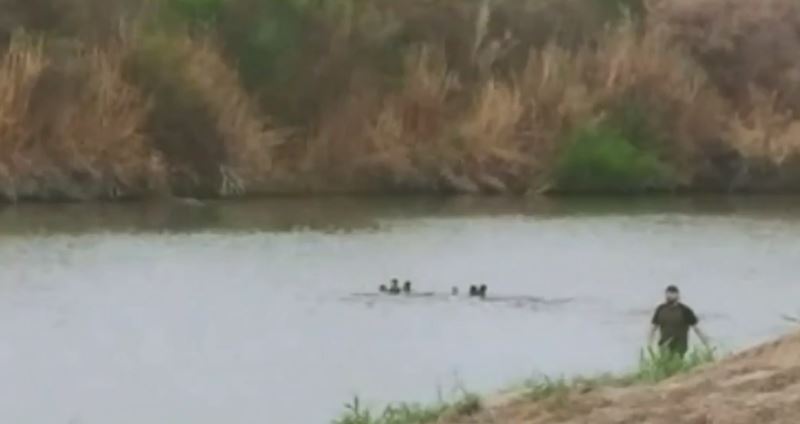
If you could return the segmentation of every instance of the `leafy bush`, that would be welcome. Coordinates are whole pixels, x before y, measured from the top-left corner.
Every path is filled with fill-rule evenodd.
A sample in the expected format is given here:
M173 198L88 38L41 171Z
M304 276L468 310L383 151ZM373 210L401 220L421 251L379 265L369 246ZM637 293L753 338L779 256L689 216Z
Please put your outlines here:
M556 186L559 190L568 191L611 192L619 191L632 192L670 188L673 183L673 171L656 154L636 144L620 133L601 125L593 127L582 128L574 134L556 164L555 171Z
M301 4L295 1L275 0L244 0L230 3L224 9L219 29L224 43L237 60L243 80L249 87L261 87L268 85L284 83L291 76L294 69L296 55L303 50L301 45L303 37L316 31L308 26L307 16Z
M164 0L162 17L180 22L195 24L212 24L216 22L221 15L223 10L224 0Z

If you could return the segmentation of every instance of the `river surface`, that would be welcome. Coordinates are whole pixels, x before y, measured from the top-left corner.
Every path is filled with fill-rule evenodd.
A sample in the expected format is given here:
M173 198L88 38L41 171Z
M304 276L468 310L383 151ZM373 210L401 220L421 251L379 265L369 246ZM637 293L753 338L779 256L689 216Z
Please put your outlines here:
M780 314L800 314L800 199L774 197L541 200L393 198L389 199L283 199L204 204L180 203L57 205L31 205L0 208L0 422L19 424L212 424L227 423L328 424L356 394L370 406L392 401L429 401L449 397L461 388L487 394L541 373L551 376L627 371L635 366L647 332L649 319L666 285L677 283L716 343L730 352L784 333L792 327ZM374 297L377 286L394 277L412 280L417 290L442 294L429 297ZM452 285L464 290L471 284L488 284L491 302L447 297Z

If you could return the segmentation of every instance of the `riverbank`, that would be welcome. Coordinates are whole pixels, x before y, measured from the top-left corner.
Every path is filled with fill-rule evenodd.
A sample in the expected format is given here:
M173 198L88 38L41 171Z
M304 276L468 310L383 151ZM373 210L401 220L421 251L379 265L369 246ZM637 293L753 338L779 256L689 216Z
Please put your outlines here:
M757 422L767 424L788 424L800 421L800 412L797 408L800 398L800 334L794 334L754 348L720 361L654 384L615 378L587 380L569 384L550 382L482 401L472 398L444 409L432 419L421 414L406 420L398 419L382 421L378 418L344 418L337 423L354 424L390 423L395 424L415 423L466 424L513 423L540 424L573 424L589 422L596 424L614 424L630 422L644 422L656 424L684 424L707 423L748 424Z
M34 2L15 0L2 5L0 75L0 198L7 200L70 200L138 198L171 194L206 198L250 195L343 193L552 193L712 191L800 192L799 132L800 82L796 74L800 7L792 0L722 0L641 2L637 0L410 1L364 0L291 1L141 0Z
M689 424L704 423L747 424L751 423L786 424L798 422L800 415L797 405L800 401L800 354L800 334L794 335L763 345L731 357L711 366L702 368L688 375L671 379L651 387L603 388L583 393L569 393L559 409L557 402L516 400L489 408L473 421L457 419L447 422L454 424L486 422L561 424L586 422L590 419L593 424L608 424L624 422L673 423Z

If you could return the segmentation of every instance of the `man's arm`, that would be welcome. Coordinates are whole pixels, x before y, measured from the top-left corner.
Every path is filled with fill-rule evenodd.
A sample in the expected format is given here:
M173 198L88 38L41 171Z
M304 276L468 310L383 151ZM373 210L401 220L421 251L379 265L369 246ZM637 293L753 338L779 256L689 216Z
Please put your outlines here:
M703 332L699 326L699 321L696 315L692 309L688 307L685 307L688 323L706 348L709 349L711 348L710 340L707 335Z
M659 328L659 317L661 309L661 306L656 308L656 309L652 317L651 322L651 327L648 338L648 346L652 346L654 345Z
M710 338L702 331L698 324L692 326L692 328L695 333L707 349L711 349L711 347Z

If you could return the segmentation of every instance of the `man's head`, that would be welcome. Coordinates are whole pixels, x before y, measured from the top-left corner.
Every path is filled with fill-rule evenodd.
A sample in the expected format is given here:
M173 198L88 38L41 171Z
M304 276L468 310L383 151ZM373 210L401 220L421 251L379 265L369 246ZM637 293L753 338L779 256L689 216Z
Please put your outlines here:
M675 303L679 301L680 299L680 292L677 286L673 285L671 285L666 288L665 293L665 298L667 303Z
M395 278L391 280L391 286L394 288L399 287L399 280Z

